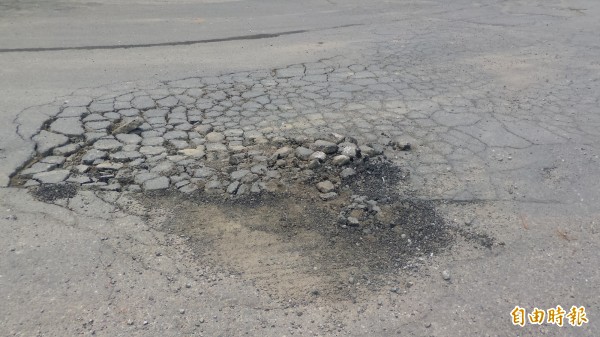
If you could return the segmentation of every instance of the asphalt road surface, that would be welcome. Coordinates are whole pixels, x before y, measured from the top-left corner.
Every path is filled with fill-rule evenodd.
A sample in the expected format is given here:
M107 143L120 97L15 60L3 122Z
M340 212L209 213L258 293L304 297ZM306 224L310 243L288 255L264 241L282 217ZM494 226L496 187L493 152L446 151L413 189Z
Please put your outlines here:
M596 336L600 334L600 158L600 4L592 0L507 1L271 1L23 1L0 1L0 335L7 336L292 336ZM378 223L353 227L334 221L345 200L354 202L347 212L373 216L375 204L362 203L348 180L333 179L337 200L323 200L312 186L294 182L303 174L319 174L318 161L303 163L301 153L318 149L316 138L336 142L332 133L342 134L338 149L358 143L363 154L381 148L397 172L370 170L358 177L380 191ZM530 314L536 308L547 314L541 325L526 315L520 327L518 306ZM296 155L281 152L266 168L271 152L284 145L293 146ZM140 120L132 131L111 135L123 122ZM549 316L559 305L566 311L561 326ZM263 197L258 204L243 198L252 192ZM393 224L380 214L401 212ZM209 192L224 196L221 203L206 197ZM229 156L255 162L248 168ZM369 179L384 172L381 185ZM215 168L212 163L224 162L231 166Z

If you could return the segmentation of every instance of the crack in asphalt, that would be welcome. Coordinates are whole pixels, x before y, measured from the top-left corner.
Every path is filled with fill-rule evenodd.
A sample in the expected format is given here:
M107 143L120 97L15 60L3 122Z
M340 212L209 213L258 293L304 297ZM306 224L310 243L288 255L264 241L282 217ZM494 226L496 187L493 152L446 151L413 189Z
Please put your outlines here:
M273 33L268 33L234 36L230 37L182 41L139 44L113 45L97 45L83 46L61 47L41 47L19 48L4 48L0 49L0 53L29 52L67 51L70 50L106 50L121 49L144 48L174 46L186 46L198 44L252 40L268 39L291 35L335 29L357 26L361 26L363 24L346 24L348 25L343 25L318 29L312 29L296 30Z

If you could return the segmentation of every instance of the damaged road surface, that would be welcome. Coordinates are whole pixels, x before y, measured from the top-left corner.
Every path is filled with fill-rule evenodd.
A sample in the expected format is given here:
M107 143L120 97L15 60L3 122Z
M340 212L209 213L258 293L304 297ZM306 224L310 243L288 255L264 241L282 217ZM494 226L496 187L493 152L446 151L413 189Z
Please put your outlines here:
M7 2L0 4L0 101L0 289L0 336L600 336L599 216L600 184L600 71L597 54L600 7L596 2L448 1L411 2L317 1L299 3L249 0L195 2L173 0L156 2ZM543 323L528 315L536 308L548 314ZM562 327L548 316L565 310Z

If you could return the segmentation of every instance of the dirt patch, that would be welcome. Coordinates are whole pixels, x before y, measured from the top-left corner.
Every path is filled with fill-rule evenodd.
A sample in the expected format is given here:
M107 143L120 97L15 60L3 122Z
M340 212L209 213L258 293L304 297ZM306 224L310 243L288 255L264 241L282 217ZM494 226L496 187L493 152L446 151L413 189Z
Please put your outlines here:
M215 270L239 275L275 299L284 301L309 302L318 299L354 301L365 294L387 288L391 290L408 287L408 278L432 257L443 253L453 245L457 235L486 247L489 241L473 240L444 219L437 211L435 202L410 198L403 198L395 192L398 183L402 183L403 171L385 160L369 162L357 169L357 174L348 180L342 180L339 197L329 201L322 201L313 183L328 175L325 171L315 173L314 178L288 185L277 193L263 193L235 198L227 198L198 193L189 195L167 192L139 195L150 209L158 209L168 212L167 220L160 223L161 230L186 236L199 258ZM354 207L348 213L360 220L357 226L350 226L340 222L340 215L351 205L356 205L359 200L376 201L380 211L376 215L367 208Z

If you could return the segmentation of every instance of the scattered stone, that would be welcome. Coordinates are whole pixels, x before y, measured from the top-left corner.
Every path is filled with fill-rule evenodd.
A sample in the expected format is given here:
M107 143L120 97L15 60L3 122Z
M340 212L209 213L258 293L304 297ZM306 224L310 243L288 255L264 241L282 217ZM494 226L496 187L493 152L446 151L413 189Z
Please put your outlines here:
M337 144L328 141L322 140L317 140L312 144L311 148L316 151L320 151L325 153L326 154L332 154L337 152L338 148Z
M220 143L206 143L206 150L210 152L227 152L227 148L224 144Z
M245 169L243 169L241 170L235 171L230 174L231 179L235 180L239 180L243 178L245 176L250 173L250 171Z
M209 142L213 143L217 143L222 142L225 138L225 137L222 133L216 132L211 132L207 134L206 133L205 139Z
M295 151L295 153L296 157L302 160L309 160L314 151L304 147L297 147Z
M155 178L144 181L143 186L144 190L156 190L165 189L169 187L169 182L170 184L169 178L165 177L159 177Z
M350 159L348 156L344 155L337 155L339 156L335 156L332 160L332 164L338 166L342 166L347 164L348 162L349 164Z
M344 168L340 173L340 177L344 179L352 176L356 174L356 172L354 169L350 168Z
M67 170L53 170L55 171L36 173L38 174L34 174L32 178L39 181L40 183L45 184L54 184L59 183L65 180L69 176L70 172Z
M332 200L336 198L337 198L338 194L335 192L331 192L327 193L323 193L319 195L322 200L327 201Z
M237 192L239 185L240 187L240 182L238 181L233 181L227 188L227 193L231 194L235 194Z
M99 139L94 143L93 147L98 150L107 151L117 151L121 149L123 145L122 143L114 139Z
M89 176L83 175L72 175L65 181L67 182L81 184L79 185L89 183L92 181Z
M186 139L189 137L188 136L187 132L180 130L173 130L175 131L170 131L165 133L162 137L166 140L181 139Z
M72 118L59 118L50 124L50 130L54 132L63 134L69 136L78 136L83 135L84 131L81 122L78 118L70 117Z
M136 159L143 157L143 156L140 152L136 151L121 151L114 153L110 154L110 159L116 162L121 163L135 160Z
M28 168L22 171L21 171L20 175L25 176L30 176L37 173L46 172L51 170L57 167L58 166L57 164L43 163L39 162L34 164Z
M359 220L357 218L353 217L347 217L347 222L346 222L348 226L350 226L354 227L359 226Z
M96 164L96 169L101 170L117 171L123 167L123 164L121 163L104 162L97 165Z
M242 137L244 133L244 131L240 129L228 129L223 132L226 137Z
M205 147L201 145L196 148L192 149L182 149L177 152L180 153L186 156L195 158L199 159L204 157L205 155Z
M204 125L199 125L194 128L194 130L200 134L200 135L205 136L212 131L213 131L213 126L209 124L202 124Z
M326 181L320 182L316 185L317 189L322 193L327 193L332 192L335 188L335 187L331 181L327 180Z
M38 134L32 138L36 143L36 149L39 154L44 155L49 151L55 148L65 144L70 140L64 135L50 132L43 130Z
M31 179L29 180L22 186L27 187L39 186L41 184L38 181Z
M320 151L317 151L313 153L309 156L309 159L313 160L317 160L320 162L322 162L326 160L327 156L324 152Z
M142 138L138 135L134 134L120 133L115 136L117 140L125 144L139 144L142 140Z
M64 163L65 162L65 158L62 156L50 156L43 158L39 161L42 163L53 164L60 165Z
M450 272L447 270L443 270L441 274L443 279L446 281L450 281L451 277Z
M288 158L286 157L291 153L292 149L286 146L275 151L274 156L278 159Z
M91 149L84 154L82 158L82 162L85 164L92 164L96 161L100 159L103 159L107 157L107 152L98 150L96 149Z
M158 155L166 151L166 150L167 149L162 146L142 146L139 151L141 153L147 156L151 156Z
M60 156L67 156L72 154L78 151L81 147L81 145L76 143L72 143L60 147L54 148L52 153L55 155Z
M358 148L355 144L351 143L341 143L339 146L339 152L343 155L345 155L351 158L353 158L357 157L357 154Z

